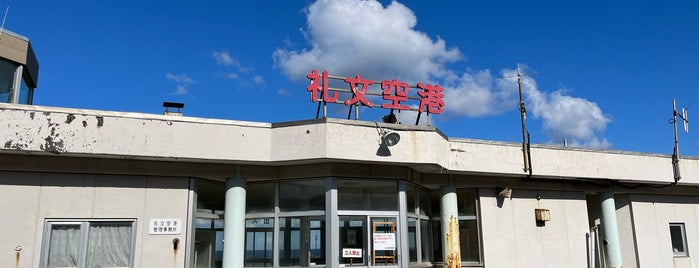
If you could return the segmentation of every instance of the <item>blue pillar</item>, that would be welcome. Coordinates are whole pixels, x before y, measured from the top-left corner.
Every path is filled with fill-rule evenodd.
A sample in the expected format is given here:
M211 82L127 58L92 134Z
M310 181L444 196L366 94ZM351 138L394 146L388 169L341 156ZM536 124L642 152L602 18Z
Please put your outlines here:
M223 264L223 268L240 268L244 266L244 257L245 245L244 241L245 233L246 191L246 181L242 178L241 171L241 166L236 166L236 176L226 180L224 233Z
M616 209L613 190L611 189L608 191L600 194L601 212L601 225L603 232L604 245L608 263L610 268L622 268L622 258L616 214Z

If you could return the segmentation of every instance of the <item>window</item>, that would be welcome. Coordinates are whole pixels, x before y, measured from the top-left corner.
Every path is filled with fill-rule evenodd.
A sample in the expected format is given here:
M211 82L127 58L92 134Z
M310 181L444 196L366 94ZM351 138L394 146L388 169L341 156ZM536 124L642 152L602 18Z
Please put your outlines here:
M14 81L16 72L18 65L9 61L0 58L0 102L5 103L11 103L13 98L12 93L13 93Z
M337 180L338 194L338 210L362 210L385 211L394 211L398 210L398 192L396 182L392 181L372 181L348 179Z
M81 268L104 267L133 267L133 250L135 221L131 220L124 221L47 221L45 225L41 267L70 267Z
M676 257L684 257L688 255L686 236L684 223L670 223L670 232L673 254Z
M279 262L280 266L298 266L307 267L321 264L325 264L325 220L321 217L281 217L279 223Z
M259 267L272 266L274 230L274 218L255 218L253 219L246 219L245 254L245 266L250 267Z

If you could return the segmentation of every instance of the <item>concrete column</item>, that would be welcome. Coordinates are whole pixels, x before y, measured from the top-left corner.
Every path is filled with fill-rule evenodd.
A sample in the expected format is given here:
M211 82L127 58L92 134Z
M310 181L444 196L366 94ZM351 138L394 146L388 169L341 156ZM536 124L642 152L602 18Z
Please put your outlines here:
M339 267L339 260L340 252L339 241L338 208L337 184L335 179L331 177L326 177L326 216L325 227L326 237L325 241L326 255L326 267L331 268Z
M407 199L406 192L407 188L406 181L398 181L399 195L399 208L398 231L398 241L401 241L398 245L399 259L399 265L402 267L407 267L410 261L408 239L408 229L407 206ZM419 241L419 237L415 238Z
M608 264L610 268L618 268L622 267L622 258L616 213L616 209L613 191L610 188L610 191L601 193L599 195L601 206L601 225L603 233L603 244L604 246Z
M461 267L460 252L460 243L458 215L458 204L456 192L456 188L452 185L441 187L441 200L440 204L441 212L440 216L441 224L441 237L443 253L444 267L452 268L457 267Z
M244 266L244 259L245 245L244 241L245 235L246 190L246 181L242 178L240 165L236 169L236 176L226 180L224 233L223 264L223 268L240 268Z

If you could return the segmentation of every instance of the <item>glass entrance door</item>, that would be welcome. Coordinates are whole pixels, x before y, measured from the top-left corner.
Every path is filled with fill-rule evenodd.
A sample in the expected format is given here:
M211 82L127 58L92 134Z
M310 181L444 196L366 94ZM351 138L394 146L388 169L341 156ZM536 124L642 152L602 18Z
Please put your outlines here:
M392 216L339 216L340 260L340 264L347 266L370 267L378 266L385 267L399 267L398 250L398 239L397 218Z
M398 266L399 261L398 256L398 244L397 221L396 217L370 217L370 235L371 239L370 243L371 257L371 261L370 266Z

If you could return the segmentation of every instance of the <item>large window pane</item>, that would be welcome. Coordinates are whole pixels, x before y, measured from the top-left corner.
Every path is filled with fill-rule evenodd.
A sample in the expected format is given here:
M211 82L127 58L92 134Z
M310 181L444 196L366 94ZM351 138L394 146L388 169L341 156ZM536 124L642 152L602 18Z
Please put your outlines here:
M412 185L408 185L406 188L406 192L407 210L408 213L417 213L416 209L417 207L417 189L416 187Z
M128 267L130 263L131 253L132 227L132 222L126 222L118 223L114 222L96 222L90 224L88 236L88 245L86 259L86 268L101 267Z
M33 88L30 88L22 78L20 88L20 94L19 98L18 103L23 104L32 104L33 92Z
M430 251L432 247L431 245L431 241L430 236L431 234L429 226L429 221L425 220L420 220L420 238L421 248L422 262L431 262L432 260Z
M279 243L279 262L280 266L299 266L306 267L325 263L325 224L324 219L312 217L289 217L287 218L280 218Z
M426 216L433 215L430 211L431 204L430 200L430 196L429 192L423 189L418 189L419 214L422 215Z
M263 267L272 265L273 232L274 228L274 218L257 218L255 219L246 219L245 254L245 266Z
M274 183L256 183L252 184L248 184L246 194L246 212L274 212L274 201L275 197L274 190L275 186Z
M461 262L480 262L480 255L478 234L477 221L473 220L460 220L459 223L460 247L461 247Z
M364 210L387 211L394 211L398 209L397 183L393 181L377 181L355 180L338 180L338 210Z
M16 71L18 65L4 59L0 59L0 102L9 103L10 101L11 93Z
M432 246L433 254L433 258L435 262L441 262L443 261L443 257L441 236L441 223L439 220L436 220L432 221L432 227L433 241Z
M279 194L280 200L279 202L280 210L284 212L291 211L325 210L325 180L312 180L310 181L284 182L279 183Z
M49 247L48 252L48 267L77 267L80 256L80 224L63 225L55 224L51 226Z
M476 216L476 193L475 189L457 189L458 210L459 216Z
M417 219L412 218L408 218L408 240L409 258L410 262L417 262L417 255L418 257L417 248Z

